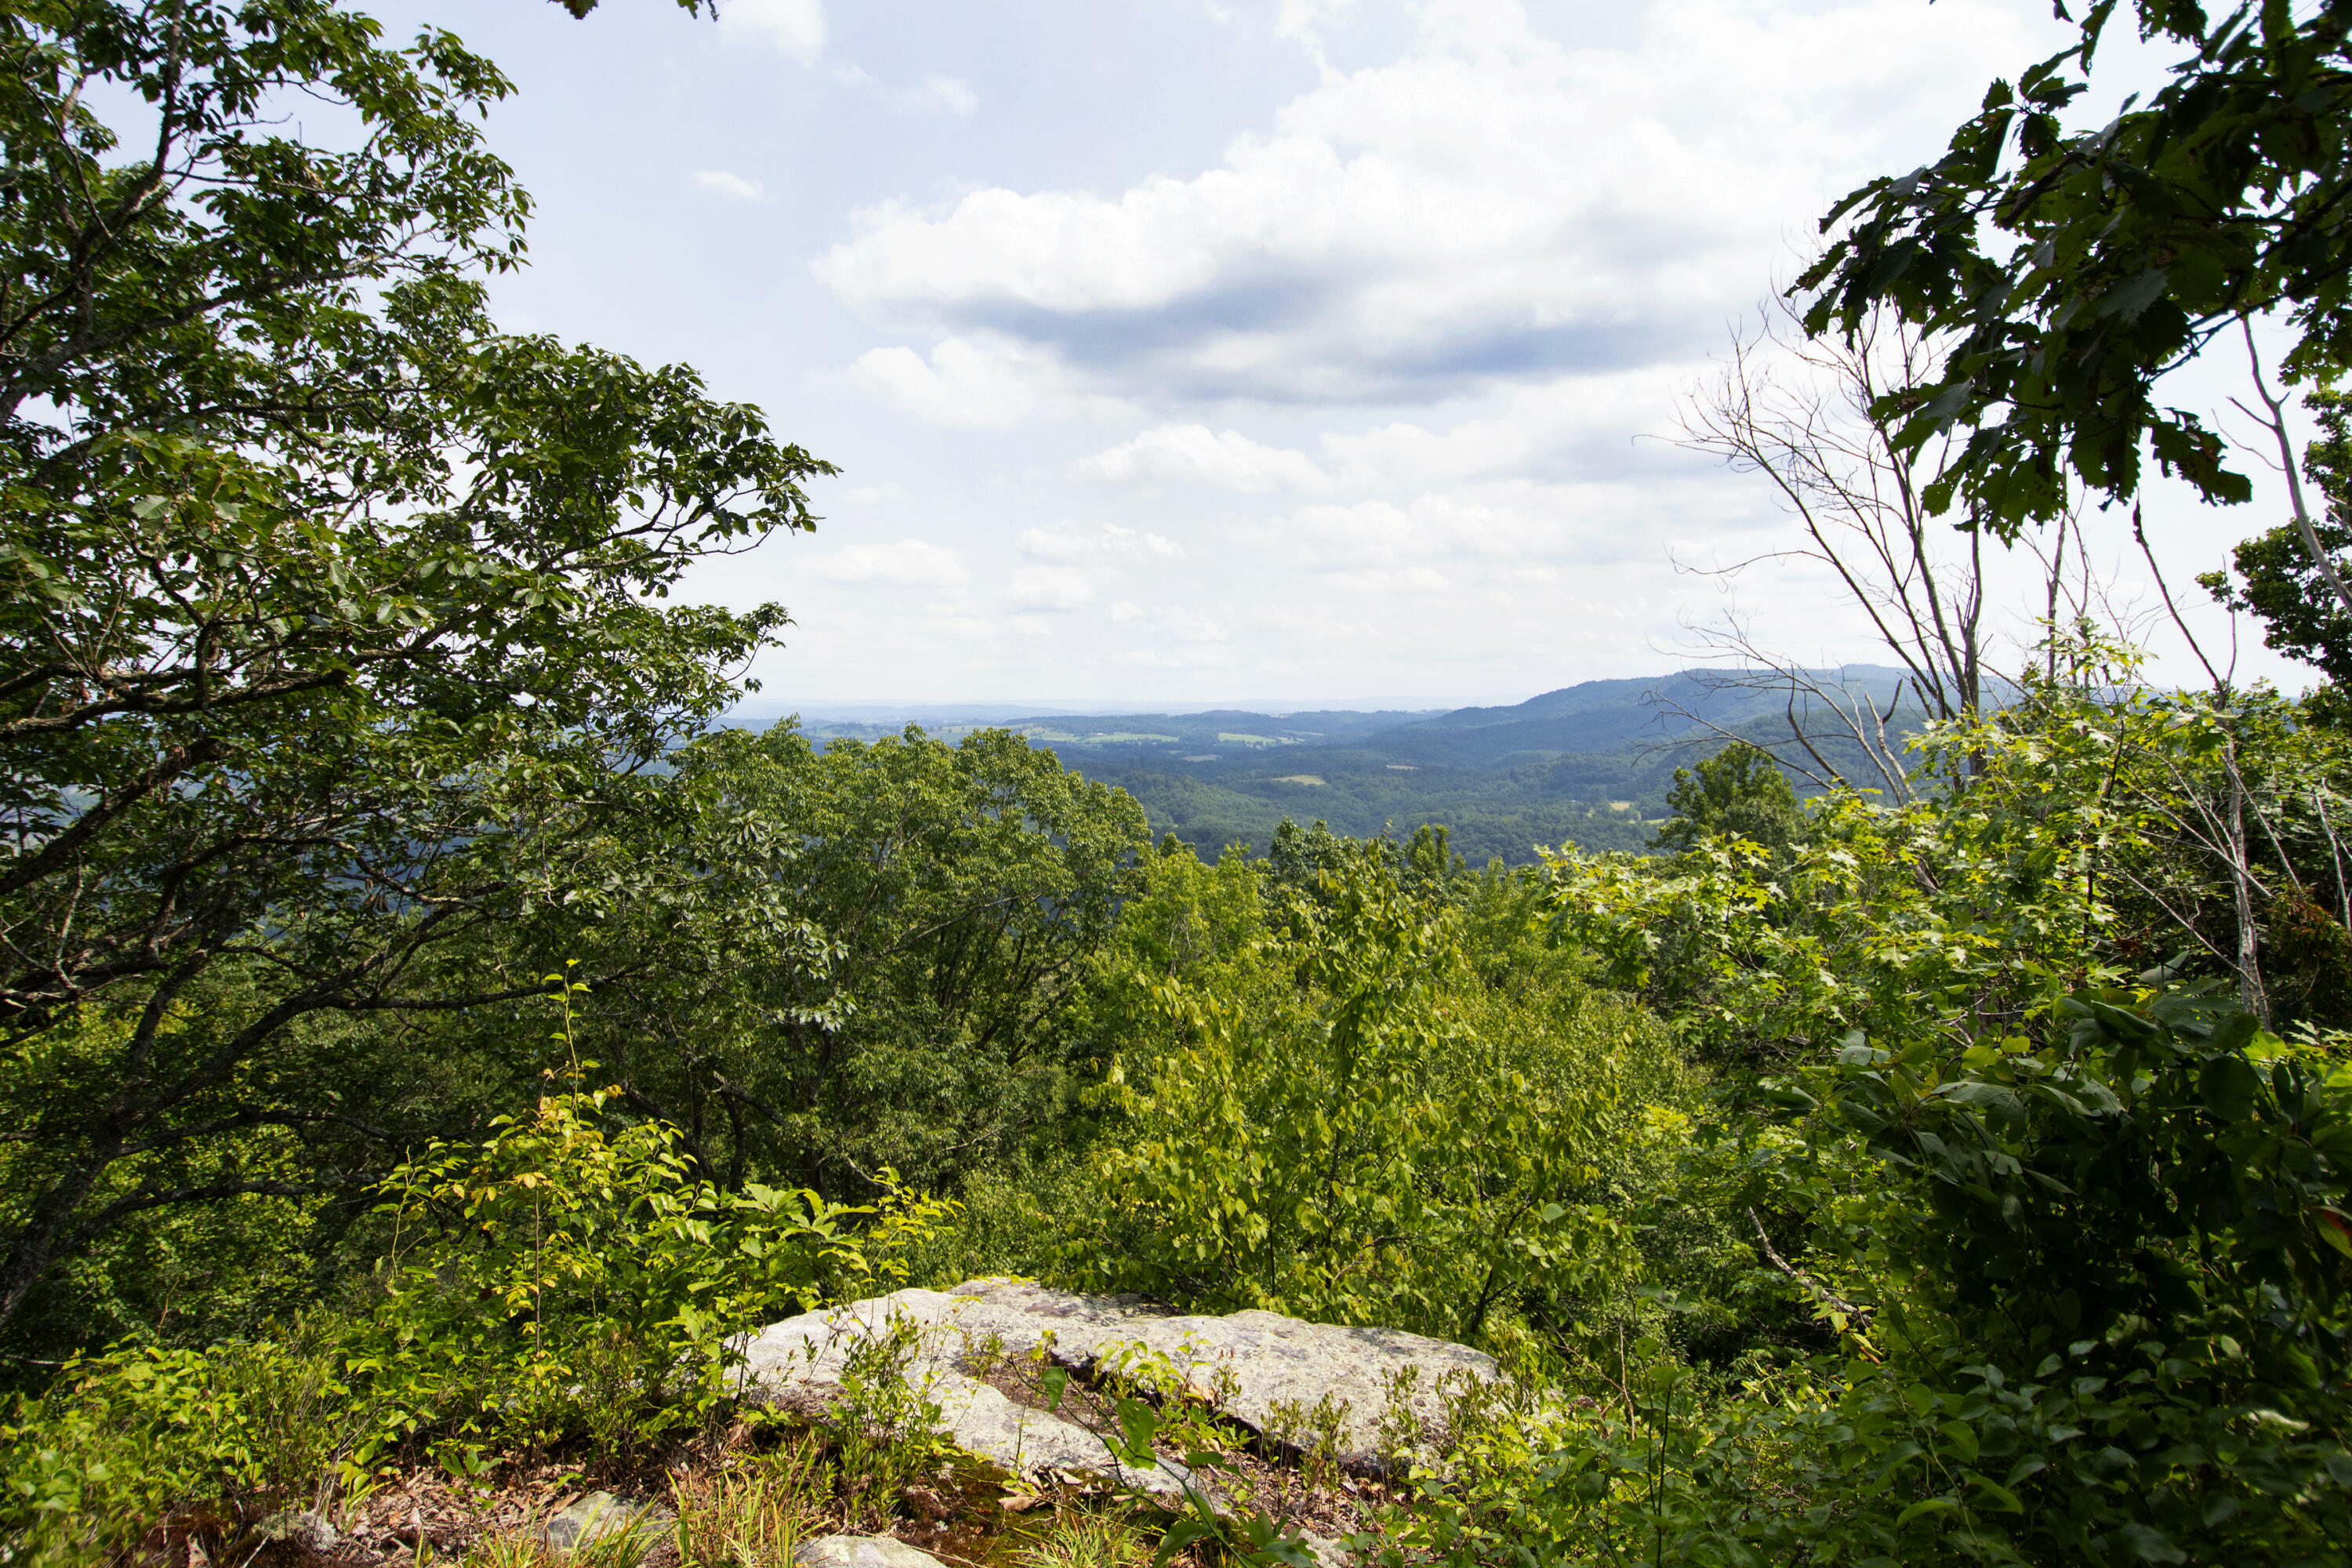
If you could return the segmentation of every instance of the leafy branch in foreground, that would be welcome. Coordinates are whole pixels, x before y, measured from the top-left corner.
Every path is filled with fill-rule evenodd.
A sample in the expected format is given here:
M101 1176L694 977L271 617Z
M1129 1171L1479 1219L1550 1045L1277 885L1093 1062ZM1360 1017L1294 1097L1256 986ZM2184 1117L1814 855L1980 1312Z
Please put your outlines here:
M2096 0L2082 13L2078 42L1988 91L1979 113L1956 131L1943 157L1906 175L1881 177L1845 196L1822 222L1833 241L1801 279L1809 331L1863 330L1879 307L1955 344L1936 375L1881 400L1906 453L1966 433L1924 494L1934 512L1964 500L1970 521L2006 540L2067 513L2076 482L2116 500L2138 494L2144 452L2216 503L2249 500L2249 481L2226 465L2223 439L2189 411L2159 405L2155 383L2240 321L2282 312L2299 335L2286 365L2291 379L2326 380L2352 353L2352 73L2346 51L2352 5L2239 5L2217 17L2177 0L2135 0L2140 32L2189 50L2159 89L2095 131L2067 132L2062 115L2090 89L2090 67L2119 0Z

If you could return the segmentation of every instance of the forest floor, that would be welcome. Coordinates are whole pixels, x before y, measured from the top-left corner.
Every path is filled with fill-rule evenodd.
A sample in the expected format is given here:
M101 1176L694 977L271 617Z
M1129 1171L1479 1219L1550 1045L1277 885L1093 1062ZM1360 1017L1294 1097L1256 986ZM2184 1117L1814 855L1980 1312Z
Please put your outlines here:
M564 1560L577 1568L787 1567L794 1543L834 1533L893 1537L955 1568L1143 1568L1175 1513L1087 1474L1055 1469L1013 1478L998 1467L951 1451L929 1454L918 1470L887 1456L867 1457L868 1474L814 1428L738 1426L635 1462L567 1462L561 1457L494 1465L475 1479L426 1465L388 1479L353 1501L320 1495L308 1510L333 1530L265 1542L260 1520L215 1509L178 1510L150 1532L131 1557L151 1568L529 1568ZM1286 1531L1333 1539L1374 1527L1370 1507L1397 1495L1376 1479L1318 1472L1239 1447L1226 1455L1214 1489L1223 1499L1281 1521ZM635 1542L590 1542L567 1555L547 1545L548 1523L597 1492L646 1512ZM1175 1563L1198 1568L1196 1552Z

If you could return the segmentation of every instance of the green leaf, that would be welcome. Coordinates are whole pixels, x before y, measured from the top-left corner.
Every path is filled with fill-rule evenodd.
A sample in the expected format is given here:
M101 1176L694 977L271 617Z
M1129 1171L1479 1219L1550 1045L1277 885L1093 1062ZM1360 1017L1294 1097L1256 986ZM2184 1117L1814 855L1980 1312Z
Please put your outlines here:
M2130 1552L2141 1561L2153 1563L2179 1563L2188 1562L2186 1554L2167 1536L2154 1526L2140 1521L2128 1521L2117 1526L2116 1533Z
M1933 1497L1917 1501L1902 1510L1895 1518L1895 1528L1900 1529L1918 1519L1955 1510L1960 1505L1951 1497Z

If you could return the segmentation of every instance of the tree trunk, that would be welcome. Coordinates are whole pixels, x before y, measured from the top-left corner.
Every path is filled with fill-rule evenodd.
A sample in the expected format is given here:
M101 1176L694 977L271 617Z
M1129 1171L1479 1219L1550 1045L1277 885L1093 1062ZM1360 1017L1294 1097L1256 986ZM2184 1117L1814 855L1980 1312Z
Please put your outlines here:
M37 1202L0 1264L0 1327L10 1321L51 1264L58 1242L72 1223L73 1217L113 1158L108 1152L91 1154L53 1185Z
M2230 800L2227 822L2231 870L2237 930L2237 964L2242 1005L2268 1028L2272 1021L2269 1003L2259 964L2253 881L2248 853L2243 815L2245 791L2232 739L2225 742L2224 758L2230 784Z

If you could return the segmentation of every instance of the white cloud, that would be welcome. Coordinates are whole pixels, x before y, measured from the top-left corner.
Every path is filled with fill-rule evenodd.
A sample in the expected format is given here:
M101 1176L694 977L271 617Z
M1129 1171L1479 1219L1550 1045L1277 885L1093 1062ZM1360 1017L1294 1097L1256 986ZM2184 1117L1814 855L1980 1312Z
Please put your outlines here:
M1442 424L1393 419L1365 426L1324 431L1316 437L1317 453L1267 444L1232 428L1216 431L1197 423L1165 423L1068 464L1071 477L1108 484L1195 484L1246 495L1283 493L1308 496L1361 493L1391 499L1397 492L1545 472L1619 468L1633 459L1634 437L1672 427L1675 400L1696 374L1687 363L1608 374L1565 376L1541 384L1502 388L1476 416Z
M888 544L848 546L809 563L808 570L821 578L838 583L869 583L891 585L951 587L965 582L966 573L960 552L919 540L909 539Z
M916 87L894 88L856 65L836 67L831 74L841 83L868 91L887 106L901 113L941 112L960 116L973 113L980 104L977 93L967 79L936 73L925 75Z
M812 67L822 54L827 32L822 0L721 0L718 20L721 37L771 48L797 64Z
M1028 528L1020 534L1016 542L1024 553L1033 558L1057 561L1098 561L1148 564L1180 560L1185 553L1181 545L1159 533L1105 522L1089 531Z
M1448 579L1433 569L1423 567L1408 567L1397 570L1366 569L1337 574L1332 579L1333 584L1345 592L1360 595L1403 593L1426 594L1442 592L1454 585Z
M1263 445L1234 430L1213 432L1199 424L1163 425L1070 465L1074 476L1115 483L1142 479L1198 482L1246 493L1260 493L1279 489L1314 490L1328 488L1329 477L1304 452Z
M650 48L642 28L573 29L579 158L625 180L636 150L683 134L693 150L652 171L689 222L647 226L625 200L580 209L574 288L506 292L531 327L668 347L847 472L810 480L822 533L700 566L682 593L740 606L785 600L802 623L759 669L779 699L1096 700L1137 710L1184 700L1483 700L1678 664L1677 623L1709 616L1719 584L1669 563L1731 563L1786 540L1769 488L1655 441L1732 316L1767 294L1832 194L1930 157L1996 75L2057 48L2046 0L1525 0L1532 24L1502 0L1202 0L1082 8L1034 0L915 12L719 0L729 19ZM1831 584L1759 568L1736 591L1777 646L1853 658L1867 647ZM2276 491L2249 509L2147 508L2150 538L2177 578L2215 563ZM2112 518L2094 525L2096 560L2144 570ZM2012 626L2040 601L2020 591L1988 607ZM1115 71L1127 112L1106 112L1100 65ZM2116 80L2081 108L2095 121L2132 81ZM2284 668L2249 639L2242 673Z
M1086 191L983 189L935 211L889 204L857 214L858 233L813 263L818 279L873 321L952 337L985 330L1051 353L1074 378L1101 389L1179 401L1243 395L1294 403L1422 399L1676 356L1764 284L1790 234L1846 185L1935 141L1964 102L1918 90L1923 79L1968 86L2033 56L2026 24L1987 0L1861 0L1814 11L1759 0L1662 0L1630 48L1576 47L1539 36L1516 0L1419 0L1414 42L1401 60L1324 78L1278 112L1270 130L1234 137L1219 163L1188 178L1157 174L1108 197ZM1284 24L1307 37L1336 6L1292 5Z
M691 178L697 187L733 201L754 203L765 200L764 188L759 181L724 171L695 171Z
M1038 405L1038 382L1055 379L1055 368L1042 356L1010 343L950 336L935 346L927 358L904 345L870 350L856 360L849 373L854 383L893 408L936 425L1001 427L1022 421Z
M933 345L928 355L900 344L867 351L848 367L847 381L895 410L937 426L1001 428L1040 418L1131 419L1135 411L1130 403L1085 391L1055 353L1006 335L982 331L948 337Z
M1082 607L1094 597L1094 589L1082 572L1067 567L1033 566L1016 570L1005 597L1006 605L1016 610L1037 611L1067 611Z

